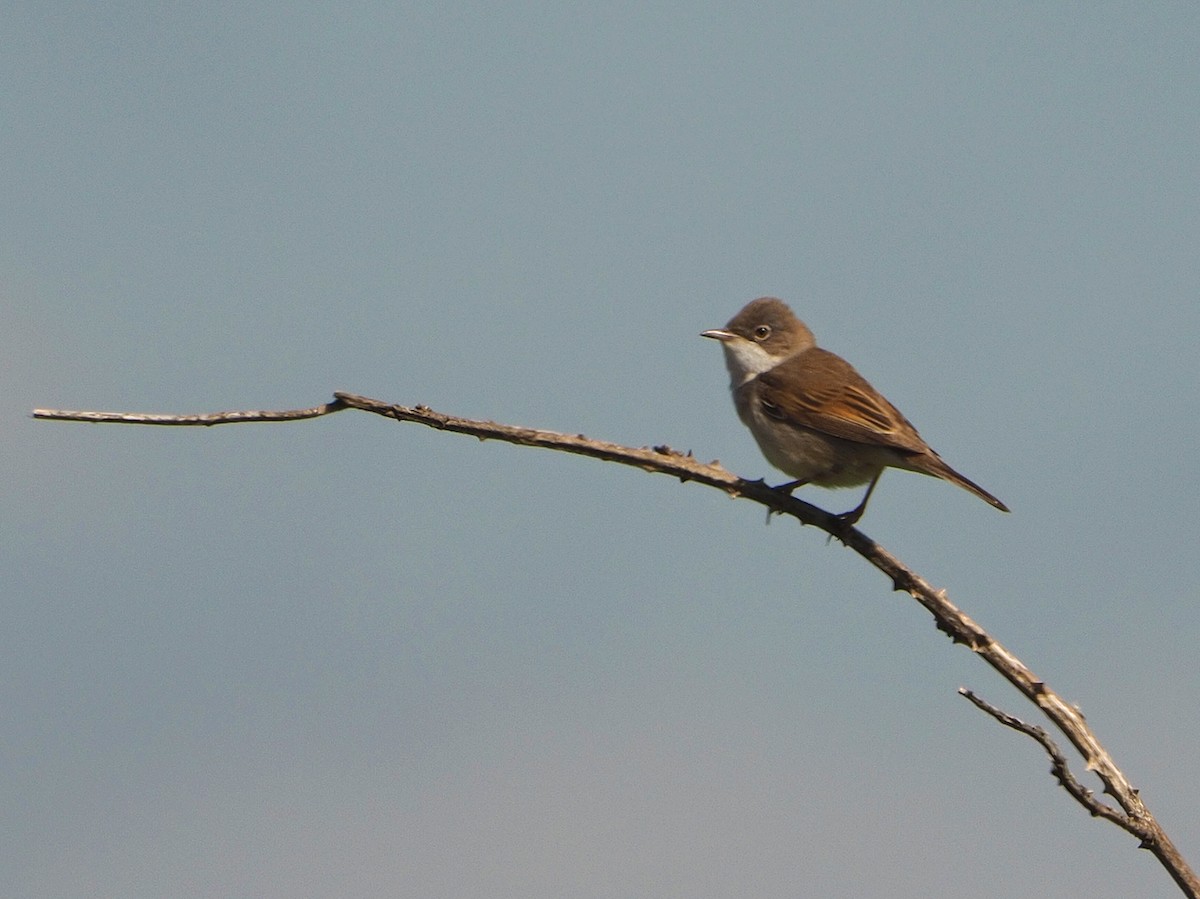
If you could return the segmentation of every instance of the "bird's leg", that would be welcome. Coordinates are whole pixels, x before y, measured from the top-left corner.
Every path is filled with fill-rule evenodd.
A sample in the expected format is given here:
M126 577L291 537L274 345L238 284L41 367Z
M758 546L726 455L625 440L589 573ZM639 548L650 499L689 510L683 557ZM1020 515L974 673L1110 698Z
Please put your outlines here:
M810 482L811 478L797 480L785 483L770 489L785 495L790 496L794 490ZM766 516L766 522L769 526L772 514L783 514L768 508Z
M871 481L865 494L859 505L853 509L836 517L840 523L846 526L852 526L861 518L865 511L868 502L882 474L882 469Z
M771 489L785 494L790 495L797 489L811 482L812 478L806 478L792 481L777 486Z

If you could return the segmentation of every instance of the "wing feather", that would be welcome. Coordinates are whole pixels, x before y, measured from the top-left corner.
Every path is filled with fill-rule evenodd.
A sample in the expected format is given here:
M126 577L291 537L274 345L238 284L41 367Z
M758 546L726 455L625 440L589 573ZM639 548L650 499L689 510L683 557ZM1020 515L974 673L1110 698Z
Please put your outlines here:
M887 446L916 453L930 452L929 448L909 421L877 391L848 363L835 354L819 348L812 348L759 375L759 397L764 412L771 417L839 438L866 444Z

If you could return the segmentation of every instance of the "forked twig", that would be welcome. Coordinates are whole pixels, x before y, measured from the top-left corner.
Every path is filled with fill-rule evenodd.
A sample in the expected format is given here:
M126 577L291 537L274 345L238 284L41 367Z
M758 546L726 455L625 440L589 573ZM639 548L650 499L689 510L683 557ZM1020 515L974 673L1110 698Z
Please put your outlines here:
M1005 714L966 690L962 694L999 721L1036 739L1052 760L1052 769L1065 789L1092 814L1107 819L1140 838L1140 846L1154 854L1190 899L1200 899L1200 881L1089 727L1082 714L1039 679L1020 660L918 574L856 528L846 526L835 516L767 485L761 480L749 481L732 474L717 463L705 463L665 446L633 448L575 435L462 418L437 412L423 405L411 407L395 405L340 391L331 403L306 409L286 411L239 411L197 415L156 415L110 412L83 412L37 409L33 417L48 420L180 426L208 426L233 423L293 421L313 418L351 408L443 430L583 455L703 483L737 497L750 499L777 513L791 515L803 523L820 528L856 552L891 579L894 590L907 592L932 614L939 629L980 656L1032 702L1037 705L1074 746L1119 808L1101 803L1073 777L1060 750L1042 729Z

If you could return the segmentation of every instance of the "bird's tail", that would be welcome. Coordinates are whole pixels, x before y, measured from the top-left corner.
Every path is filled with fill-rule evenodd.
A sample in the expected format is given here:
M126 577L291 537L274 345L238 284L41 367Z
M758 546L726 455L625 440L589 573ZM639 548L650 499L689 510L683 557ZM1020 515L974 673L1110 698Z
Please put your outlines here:
M947 480L970 492L999 510L1009 512L1009 508L999 499L974 482L957 472L944 462L938 455L922 456L921 462L923 463L919 469L925 473Z

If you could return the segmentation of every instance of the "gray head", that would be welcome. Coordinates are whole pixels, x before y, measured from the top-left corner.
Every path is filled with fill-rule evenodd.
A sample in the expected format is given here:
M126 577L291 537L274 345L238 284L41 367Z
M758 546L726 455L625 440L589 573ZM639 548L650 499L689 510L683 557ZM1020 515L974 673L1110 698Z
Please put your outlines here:
M702 332L702 336L713 338L722 342L727 364L735 387L774 367L786 359L815 346L815 340L810 330L797 318L783 301L768 296L752 301L736 314L724 328Z

